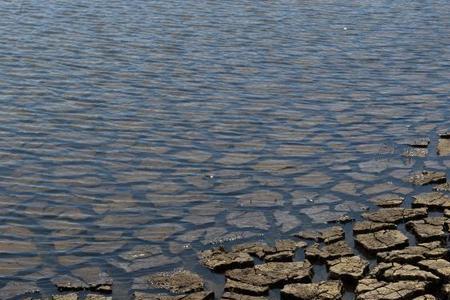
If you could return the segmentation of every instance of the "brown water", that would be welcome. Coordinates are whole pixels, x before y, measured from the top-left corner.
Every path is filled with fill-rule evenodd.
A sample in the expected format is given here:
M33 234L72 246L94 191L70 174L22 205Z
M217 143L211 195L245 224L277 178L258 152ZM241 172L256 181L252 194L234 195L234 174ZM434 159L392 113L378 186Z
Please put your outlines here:
M151 272L185 266L209 276L211 287L220 286L220 279L197 265L196 252L218 243L286 237L303 228L319 226L344 213L354 217L371 205L368 199L387 192L410 196L413 190L399 178L416 168L448 169L450 158L436 158L434 151L425 159L403 159L401 141L409 137L435 136L437 130L449 127L450 7L447 1L175 1L0 1L0 208L0 287L11 281L37 282L44 294L55 292L49 280L57 274L67 273L87 265L101 267L115 279L114 299L127 299L133 280ZM146 246L148 257L135 262L129 260L129 250Z

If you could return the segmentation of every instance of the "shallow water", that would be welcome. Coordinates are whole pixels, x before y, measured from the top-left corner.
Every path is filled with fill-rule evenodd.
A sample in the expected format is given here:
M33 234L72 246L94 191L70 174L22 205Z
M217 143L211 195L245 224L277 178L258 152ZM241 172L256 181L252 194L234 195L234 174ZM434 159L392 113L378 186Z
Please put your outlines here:
M196 252L217 243L289 236L302 228L318 226L345 212L357 218L360 211L372 206L368 199L387 192L410 196L413 189L399 179L414 168L448 169L450 159L436 157L434 149L426 159L401 159L403 138L433 136L438 130L449 127L450 7L446 1L177 1L0 1L0 166L0 287L11 281L37 281L44 294L54 292L49 278L89 265L99 266L113 276L115 283L114 298L127 298L134 278L153 272L183 266L207 274L212 288L220 286L220 279L196 263ZM129 262L129 250L147 245L149 258Z

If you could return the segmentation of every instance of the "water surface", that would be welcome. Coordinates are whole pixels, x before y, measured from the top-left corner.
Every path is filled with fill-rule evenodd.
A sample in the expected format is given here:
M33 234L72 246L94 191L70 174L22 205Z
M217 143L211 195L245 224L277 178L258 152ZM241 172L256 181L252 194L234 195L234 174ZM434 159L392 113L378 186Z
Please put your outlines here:
M22 1L0 1L0 215L0 286L12 281L38 282L44 294L54 292L50 279L57 274L68 273L85 266L98 266L115 278L114 298L127 299L134 279L153 272L181 267L194 269L208 277L212 288L220 286L220 280L196 264L196 252L220 243L286 237L303 228L316 227L343 213L357 218L361 210L371 207L369 199L388 192L410 196L413 189L399 179L411 170L423 168L448 169L450 159L436 158L433 150L427 159L402 159L402 140L409 137L434 136L438 130L449 127L450 7L447 1L323 1L156 1L44 1L26 0ZM130 250L146 246L147 257L130 261Z

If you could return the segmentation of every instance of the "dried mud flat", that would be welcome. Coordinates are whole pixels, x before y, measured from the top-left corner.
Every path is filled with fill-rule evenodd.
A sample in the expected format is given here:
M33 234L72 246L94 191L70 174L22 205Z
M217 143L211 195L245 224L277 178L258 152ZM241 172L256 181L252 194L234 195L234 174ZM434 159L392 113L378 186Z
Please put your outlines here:
M450 295L450 264L447 242L450 225L450 199L446 172L429 168L405 177L404 181L415 187L411 201L407 202L403 196L387 194L373 199L373 203L380 208L365 212L356 220L340 213L327 219L331 225L314 230L309 229L297 232L290 238L277 239L273 242L257 241L207 249L198 253L198 259L203 269L208 269L223 279L223 286L211 288L211 282L195 270L178 269L141 276L133 280L131 298L138 300L179 300L183 299L202 300L216 299L233 300L260 300L280 297L284 299L363 299L384 300L407 299L448 299ZM41 295L38 285L32 282L10 282L0 289L0 299L7 299L103 300L111 299L114 286L112 276L96 266L78 268L67 274L53 275L50 283L59 291L48 297ZM131 261L138 259L125 267L134 271L146 268L145 263L139 259L149 257L163 265L170 265L176 257L163 256L161 250L151 246L143 246L122 254L123 258ZM425 149L428 155L429 140L420 139L408 143L407 155L422 157ZM240 224L263 219L260 215L249 212L230 217L229 222ZM448 155L450 134L444 133L438 138L437 155ZM315 266L326 266L326 277L319 280L315 276ZM254 199L262 199L263 206L273 201L273 195L254 195ZM320 204L306 211L313 216L321 213ZM243 203L253 203L248 198L242 198ZM380 183L375 189L384 189Z

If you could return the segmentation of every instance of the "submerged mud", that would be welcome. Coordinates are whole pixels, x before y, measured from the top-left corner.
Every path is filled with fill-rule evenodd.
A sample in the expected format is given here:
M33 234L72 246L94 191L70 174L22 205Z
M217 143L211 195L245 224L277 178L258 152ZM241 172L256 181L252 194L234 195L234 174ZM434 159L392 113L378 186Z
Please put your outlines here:
M276 240L274 245L263 241L238 245L231 248L213 248L199 253L199 260L202 265L212 271L221 273L225 281L223 288L215 297L225 299L266 299L274 297L273 290L283 299L315 300L354 299L392 300L399 299L446 299L450 296L447 285L450 281L450 265L447 241L450 228L446 195L438 192L423 192L419 186L444 184L448 181L446 172L440 172L424 170L405 179L413 185L412 200L407 204L403 204L403 198L395 195L380 196L373 202L381 207L362 213L358 221L350 221L353 231L346 231L341 221L331 220L338 224L321 229L301 231L290 240ZM320 280L315 275L313 265L326 265L325 273ZM420 143L409 143L410 147L428 148L429 142ZM148 293L145 299L156 299L163 295ZM304 255L297 256L296 251L302 251ZM167 299L178 297L166 294ZM172 283L175 288L178 283Z

